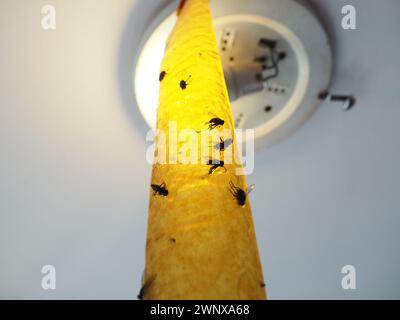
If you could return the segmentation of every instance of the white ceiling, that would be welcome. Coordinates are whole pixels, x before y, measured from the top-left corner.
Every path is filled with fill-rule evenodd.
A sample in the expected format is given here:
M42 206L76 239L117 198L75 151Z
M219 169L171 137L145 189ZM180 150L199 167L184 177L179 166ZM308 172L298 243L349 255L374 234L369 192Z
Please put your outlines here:
M50 0L1 0L0 5L0 261L0 298L136 298L144 265L144 258L150 166L145 159L147 145L144 137L147 129L136 108L131 88L131 69L135 51L146 22L165 1L129 0ZM251 198L261 257L270 298L400 298L399 255L400 191L400 148L398 58L400 46L400 2L396 0L314 0L330 31L335 48L336 68L331 90L335 92L356 94L358 105L347 114L334 104L326 104L294 135L271 148L259 151L256 156L255 173L248 177L248 182L257 184ZM57 30L45 32L41 28L41 6L52 3L57 9ZM357 31L346 31L341 28L341 7L352 3L357 9ZM57 271L57 290L43 291L40 285L42 265L53 264ZM341 266L353 264L357 271L357 290L344 291L341 287Z

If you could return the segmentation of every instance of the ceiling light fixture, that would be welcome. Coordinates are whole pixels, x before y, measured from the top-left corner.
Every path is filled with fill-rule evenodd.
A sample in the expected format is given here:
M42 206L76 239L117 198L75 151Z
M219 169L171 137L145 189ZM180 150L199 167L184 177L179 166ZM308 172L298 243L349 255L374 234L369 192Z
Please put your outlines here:
M256 147L268 146L286 137L301 125L316 109L320 101L320 93L326 91L330 82L332 70L332 54L327 34L316 15L306 6L294 0L251 0L247 1L235 0L210 0L210 4L214 26L227 84L236 128L245 129L254 129ZM134 74L134 90L139 109L145 121L151 128L155 128L159 91L158 76L167 38L177 20L175 12L178 2L173 1L152 21L144 35L138 54Z

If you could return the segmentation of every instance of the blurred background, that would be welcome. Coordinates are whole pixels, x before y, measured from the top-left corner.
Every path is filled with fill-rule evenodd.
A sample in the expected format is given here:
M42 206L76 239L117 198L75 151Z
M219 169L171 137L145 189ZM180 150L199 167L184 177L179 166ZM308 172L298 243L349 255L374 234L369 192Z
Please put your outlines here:
M148 198L151 166L145 160L147 126L138 111L132 89L132 68L137 48L147 23L168 1L158 0L47 0L0 0L0 299L136 299L144 266ZM335 66L331 91L353 93L358 99L356 107L347 113L333 104L322 104L310 120L290 137L275 145L257 151L254 173L248 177L248 182L257 185L250 197L269 299L343 299L400 298L400 215L400 149L398 55L400 48L400 2L396 0L310 0L325 22L334 46ZM41 25L43 5L54 5L57 11L57 29L45 32ZM343 30L341 8L349 3L357 9L357 30ZM55 265L57 278L56 290L42 290L43 265ZM356 267L356 290L344 290L341 285L343 265Z

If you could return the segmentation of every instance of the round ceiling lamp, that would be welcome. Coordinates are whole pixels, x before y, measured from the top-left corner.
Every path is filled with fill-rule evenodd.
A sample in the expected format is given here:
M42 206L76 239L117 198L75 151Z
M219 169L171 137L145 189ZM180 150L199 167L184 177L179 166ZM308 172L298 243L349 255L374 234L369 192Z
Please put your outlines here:
M301 125L316 109L320 102L319 94L327 89L331 79L333 60L328 36L319 20L309 7L295 0L210 0L214 26L229 94L236 129L254 129L255 147L268 146L286 137ZM138 107L145 121L151 128L155 128L159 91L158 76L167 38L176 21L176 8L179 1L173 1L162 10L148 26L138 52L134 70L133 85Z

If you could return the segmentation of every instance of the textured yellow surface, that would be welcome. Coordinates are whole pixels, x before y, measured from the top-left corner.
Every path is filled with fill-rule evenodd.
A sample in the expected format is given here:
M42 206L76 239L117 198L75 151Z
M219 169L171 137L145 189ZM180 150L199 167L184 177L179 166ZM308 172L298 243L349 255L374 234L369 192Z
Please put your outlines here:
M228 189L230 181L243 190L247 188L244 176L237 176L235 170L240 164L226 164L225 168L218 168L210 175L207 160L201 157L199 144L198 164L154 164L151 183L161 185L164 181L168 196L150 193L150 199L146 251L146 266L144 278L143 299L266 299L266 294L248 196L244 206L240 206ZM157 128L168 132L170 122L176 122L178 132L183 129L191 128L197 131L208 130L207 121L216 116L225 121L224 125L211 130L216 133L223 129L234 129L226 85L218 51L207 0L187 0L179 15L178 20L169 38L161 69L165 74L161 84L157 123ZM235 143L224 152L237 152ZM173 138L167 135L167 151ZM184 90L180 85L183 79L188 84ZM178 142L178 149L182 146L183 142Z

